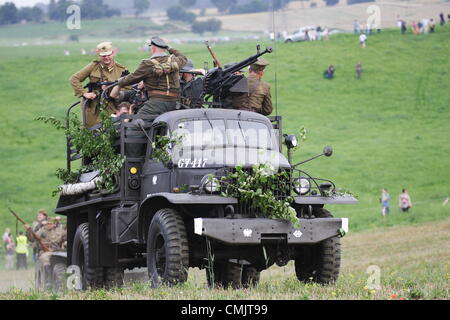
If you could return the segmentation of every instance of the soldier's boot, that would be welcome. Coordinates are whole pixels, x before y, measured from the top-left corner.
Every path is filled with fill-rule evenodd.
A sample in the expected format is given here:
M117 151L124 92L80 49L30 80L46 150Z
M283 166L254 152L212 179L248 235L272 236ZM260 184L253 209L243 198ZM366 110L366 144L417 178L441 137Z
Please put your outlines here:
M45 286L45 290L51 290L52 288L52 269L51 265L45 265L44 268L45 277L44 286Z

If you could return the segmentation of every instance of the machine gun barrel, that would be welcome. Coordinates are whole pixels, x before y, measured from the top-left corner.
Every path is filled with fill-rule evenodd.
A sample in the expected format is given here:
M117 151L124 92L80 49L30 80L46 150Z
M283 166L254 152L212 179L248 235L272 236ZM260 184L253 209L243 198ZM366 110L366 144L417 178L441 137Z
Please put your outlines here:
M256 62L259 57L267 53L272 53L273 49L270 47L266 48L263 52L258 52L258 53L248 58L229 67L230 68L223 69L224 74L237 72L238 71Z

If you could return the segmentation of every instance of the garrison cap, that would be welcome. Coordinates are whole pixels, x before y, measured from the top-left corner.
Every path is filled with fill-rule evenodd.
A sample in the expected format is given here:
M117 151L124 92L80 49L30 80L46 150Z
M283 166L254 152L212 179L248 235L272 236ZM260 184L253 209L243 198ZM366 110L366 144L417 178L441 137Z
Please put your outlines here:
M39 209L38 214L42 214L46 216L48 216L48 214L46 210L44 209Z
M152 37L149 42L151 43L148 45L153 45L160 48L167 49L169 48L169 46L164 40L157 36L153 37Z
M265 60L262 58L258 58L256 62L252 65L255 65L261 67L265 67L269 65L269 63Z
M103 42L97 45L97 49L96 51L99 56L107 56L113 54L113 47L111 42Z

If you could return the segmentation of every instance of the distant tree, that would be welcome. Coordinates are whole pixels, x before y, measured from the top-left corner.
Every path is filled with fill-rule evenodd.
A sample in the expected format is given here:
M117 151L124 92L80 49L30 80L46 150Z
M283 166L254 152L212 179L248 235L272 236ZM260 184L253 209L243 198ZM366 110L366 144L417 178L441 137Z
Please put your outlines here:
M270 0L272 4L270 5L269 6L269 7L274 6L272 7L276 10L283 8L287 5L289 4L290 0Z
M185 8L194 6L196 4L196 0L179 0L179 4L184 7L185 7Z
M242 14L251 13L262 12L266 11L270 8L272 8L268 5L267 1L259 0L252 0L252 1L245 4L232 6L229 10L229 13L234 14Z
M6 2L4 5L0 6L0 25L14 24L19 22L19 17L18 10L13 2Z
M98 19L108 17L116 16L120 15L120 10L110 8L108 5L103 3L103 0L81 0L81 14L82 18L89 19ZM68 1L66 0L59 0L62 1Z
M72 6L73 2L68 0L62 0L54 1L56 0L51 0L51 1L48 8L48 16L50 20L64 21L67 17L67 9L71 4Z
M236 5L237 4L237 0L210 0L213 5L217 8L219 12L224 13L230 10L231 7Z
M34 6L36 7L23 7L19 9L18 16L20 21L24 20L28 22L41 22L43 21L44 13L42 9L38 7Z
M221 21L217 19L212 18L205 21L196 21L192 24L191 28L192 32L200 34L200 35L206 32L216 32L220 31L221 27Z
M359 3L369 2L373 2L376 0L348 0L348 5L356 4Z
M338 2L339 4L339 0L325 0L327 6L333 6L337 4Z
M187 11L182 6L178 5L177 6L173 6L168 8L166 13L169 18L173 20L177 20L189 23L190 24L194 22L196 18L195 14Z
M148 0L133 0L133 3L135 11L135 16L139 16L141 14L145 11L149 9L150 5L150 1Z

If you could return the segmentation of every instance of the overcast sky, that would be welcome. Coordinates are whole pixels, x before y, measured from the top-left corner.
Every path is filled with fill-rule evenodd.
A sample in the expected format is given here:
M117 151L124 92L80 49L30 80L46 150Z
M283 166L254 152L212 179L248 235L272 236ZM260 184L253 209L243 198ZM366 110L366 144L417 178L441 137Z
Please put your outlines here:
M8 0L0 0L0 4L3 4L7 2L14 2L17 7L29 6L33 6L39 2L47 4L49 3L49 0Z

